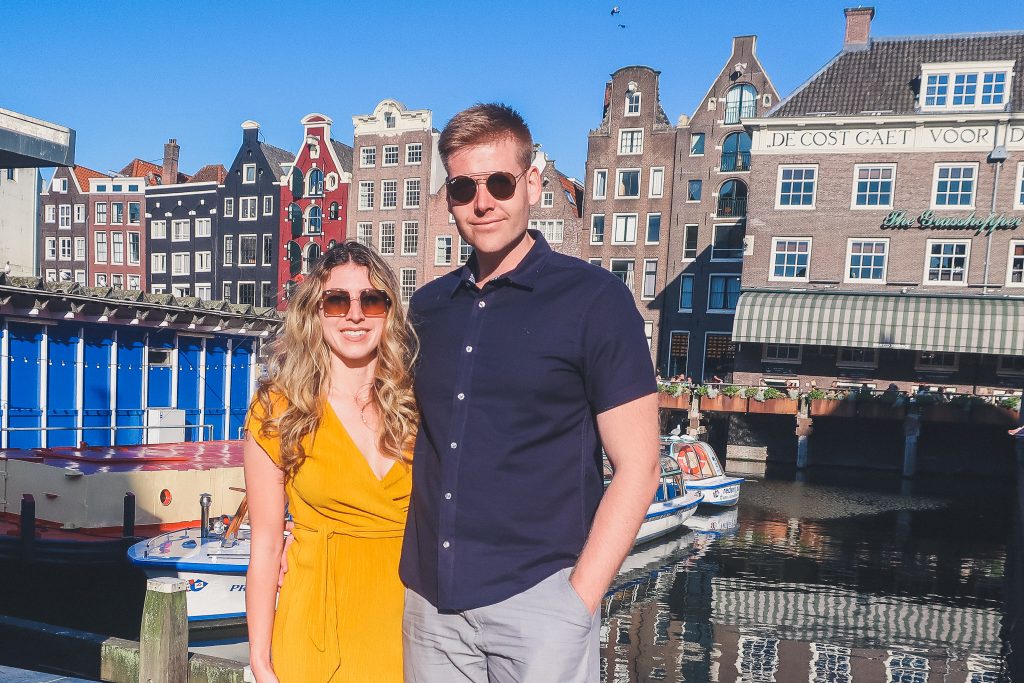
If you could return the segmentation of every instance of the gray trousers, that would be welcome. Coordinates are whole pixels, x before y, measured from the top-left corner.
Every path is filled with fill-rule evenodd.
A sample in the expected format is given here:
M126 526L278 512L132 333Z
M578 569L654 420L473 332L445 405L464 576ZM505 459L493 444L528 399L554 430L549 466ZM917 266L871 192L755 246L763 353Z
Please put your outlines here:
M403 626L404 683L594 683L599 680L598 650L599 646L600 608L593 616L568 581L571 568L565 568L523 592L496 604L455 613L440 613L429 601L407 588Z

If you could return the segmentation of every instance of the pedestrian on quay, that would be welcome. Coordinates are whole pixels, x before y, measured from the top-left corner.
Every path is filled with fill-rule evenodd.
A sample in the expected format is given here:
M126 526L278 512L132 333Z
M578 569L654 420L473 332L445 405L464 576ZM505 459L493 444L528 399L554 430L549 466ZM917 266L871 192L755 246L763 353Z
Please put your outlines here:
M611 272L551 250L541 233L527 229L530 207L539 200L543 181L532 161L533 145L529 129L519 113L501 104L479 104L455 115L439 137L439 153L447 171L447 202L461 236L475 249L466 265L418 289L409 310L421 344L414 389L422 418L415 449L412 498L401 561L401 576L407 587L403 636L407 683L565 683L597 681L600 602L634 540L659 481L657 400L654 371L640 316L630 292ZM602 446L615 471L609 487L603 492Z
M327 250L291 296L282 336L272 345L267 374L260 382L248 415L244 458L251 531L251 551L246 593L251 667L258 683L359 682L399 683L403 675L401 631L404 591L397 572L411 486L411 447L418 420L411 375L418 344L400 303L397 277L375 251L349 240ZM293 542L284 549L285 501L294 520Z

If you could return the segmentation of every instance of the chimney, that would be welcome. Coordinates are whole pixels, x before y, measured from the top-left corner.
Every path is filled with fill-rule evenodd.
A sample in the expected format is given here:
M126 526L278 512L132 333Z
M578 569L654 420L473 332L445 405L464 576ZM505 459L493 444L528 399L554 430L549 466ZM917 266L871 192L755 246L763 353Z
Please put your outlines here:
M175 139L170 139L164 146L164 153L161 179L161 183L165 185L175 184L177 182L179 155L180 148Z
M875 12L874 7L858 7L854 8L846 8L844 12L846 19L846 24L843 48L846 51L866 50L869 42L871 22Z

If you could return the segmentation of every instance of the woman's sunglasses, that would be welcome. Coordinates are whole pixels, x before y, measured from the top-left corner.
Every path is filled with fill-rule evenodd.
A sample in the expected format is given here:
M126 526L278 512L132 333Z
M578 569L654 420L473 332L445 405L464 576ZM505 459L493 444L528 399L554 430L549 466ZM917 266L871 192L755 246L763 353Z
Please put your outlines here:
M517 182L529 170L527 169L516 175L502 171L464 175L459 175L446 181L448 195L455 204L465 204L471 202L476 195L478 183L484 182L490 195L498 200L509 200L515 193Z
M358 293L359 306L363 315L367 317L378 317L385 316L392 302L387 293L381 290L373 289L364 289ZM338 317L347 315L351 306L351 296L347 291L339 289L327 289L321 294L320 305L324 315L328 317Z

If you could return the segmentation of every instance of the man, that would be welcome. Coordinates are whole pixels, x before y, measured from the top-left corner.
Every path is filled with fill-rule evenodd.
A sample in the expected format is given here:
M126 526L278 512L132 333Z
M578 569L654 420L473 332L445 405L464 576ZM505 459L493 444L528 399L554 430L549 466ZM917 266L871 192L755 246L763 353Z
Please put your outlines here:
M539 232L527 230L529 211L541 196L541 176L532 162L532 139L523 118L505 105L483 104L456 114L440 135L439 152L448 173L448 205L461 235L475 250L467 265L420 288L409 308L422 344L415 386L422 419L414 456L412 497L400 571L407 588L403 641L407 683L589 682L598 680L598 640L601 600L631 546L658 484L658 431L654 373L640 315L626 286L609 272L552 251ZM603 498L602 445L616 472Z

